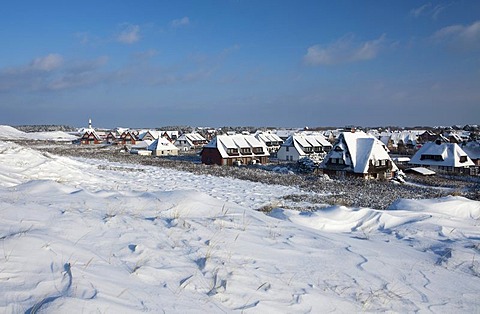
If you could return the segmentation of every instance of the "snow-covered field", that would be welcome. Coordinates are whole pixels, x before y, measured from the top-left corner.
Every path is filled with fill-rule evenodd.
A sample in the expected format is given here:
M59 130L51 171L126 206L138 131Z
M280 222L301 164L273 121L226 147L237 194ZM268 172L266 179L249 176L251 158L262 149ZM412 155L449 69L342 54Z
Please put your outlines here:
M0 312L13 313L72 313L193 312L312 313L337 312L409 312L474 313L480 311L480 202L458 197L422 200L399 199L385 211L329 205L316 212L300 212L282 209L282 196L305 193L293 187L269 185L233 179L199 175L162 168L56 156L12 143L0 141L0 273ZM278 204L277 208L267 215L254 210L266 204Z

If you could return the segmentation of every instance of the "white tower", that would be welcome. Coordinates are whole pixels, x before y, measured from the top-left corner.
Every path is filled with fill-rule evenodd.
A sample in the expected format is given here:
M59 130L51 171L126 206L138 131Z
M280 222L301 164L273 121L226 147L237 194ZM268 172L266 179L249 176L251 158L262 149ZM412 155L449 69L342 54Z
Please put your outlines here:
M88 128L91 129L92 129L92 125L91 118L89 118Z

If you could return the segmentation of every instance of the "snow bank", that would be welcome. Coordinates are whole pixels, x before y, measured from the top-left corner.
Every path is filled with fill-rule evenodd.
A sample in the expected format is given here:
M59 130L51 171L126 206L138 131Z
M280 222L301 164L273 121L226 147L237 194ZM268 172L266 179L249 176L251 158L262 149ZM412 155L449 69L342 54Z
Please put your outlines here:
M33 132L29 133L23 132L12 127L4 125L0 125L0 140L39 140L62 141L71 141L77 139L78 137L67 133L62 131L42 132Z
M0 267L0 312L102 312L125 313L153 312L212 313L236 312L289 313L322 312L475 312L479 309L480 265L475 257L479 255L478 203L462 198L417 201L400 199L389 212L365 208L329 207L311 214L277 209L268 216L254 210L259 203L276 200L273 195L292 192L280 187L256 184L239 180L193 175L176 171L105 162L100 167L92 161L53 156L0 141L0 236L2 253Z
M387 210L403 210L438 214L436 215L446 216L452 218L463 218L467 219L480 220L480 202L476 201L472 201L463 197L457 196L449 196L443 198L431 200L422 200L400 199L391 205Z

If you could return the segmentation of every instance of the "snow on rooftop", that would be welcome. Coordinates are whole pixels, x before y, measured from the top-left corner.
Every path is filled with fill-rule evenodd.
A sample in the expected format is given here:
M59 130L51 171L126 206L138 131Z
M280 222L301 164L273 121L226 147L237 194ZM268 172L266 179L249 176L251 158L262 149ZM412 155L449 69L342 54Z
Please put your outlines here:
M457 167L465 167L474 166L473 162L468 156L460 147L460 146L454 143L442 143L438 144L434 142L428 142L423 145L415 154L411 159L409 163L413 165L430 165L434 166ZM440 156L436 159L426 158L426 156ZM465 162L461 162L461 157L465 158Z
M433 171L427 168L423 167L413 167L406 170L411 171L412 171L420 174L426 176L430 175L434 175L437 174Z

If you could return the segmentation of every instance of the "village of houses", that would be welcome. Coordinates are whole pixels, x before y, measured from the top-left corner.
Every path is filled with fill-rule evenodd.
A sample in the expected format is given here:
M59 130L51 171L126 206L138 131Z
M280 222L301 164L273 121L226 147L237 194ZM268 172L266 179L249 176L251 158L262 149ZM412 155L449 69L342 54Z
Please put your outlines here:
M409 172L425 176L433 175L437 173L470 176L478 176L480 172L480 144L479 127L475 125L471 126L428 129L400 130L386 130L370 129L366 132L357 127L349 126L345 128L317 131L307 129L276 129L236 132L210 128L199 128L192 132L183 132L176 130L143 130L118 128L111 130L94 129L90 119L88 127L79 129L77 133L79 140L74 142L81 145L115 145L124 149L132 154L155 157L174 156L181 154L196 154L204 165L236 166L274 163L278 164L301 162L307 160L312 164L315 172L341 178L351 176L367 179L389 180L404 172Z

